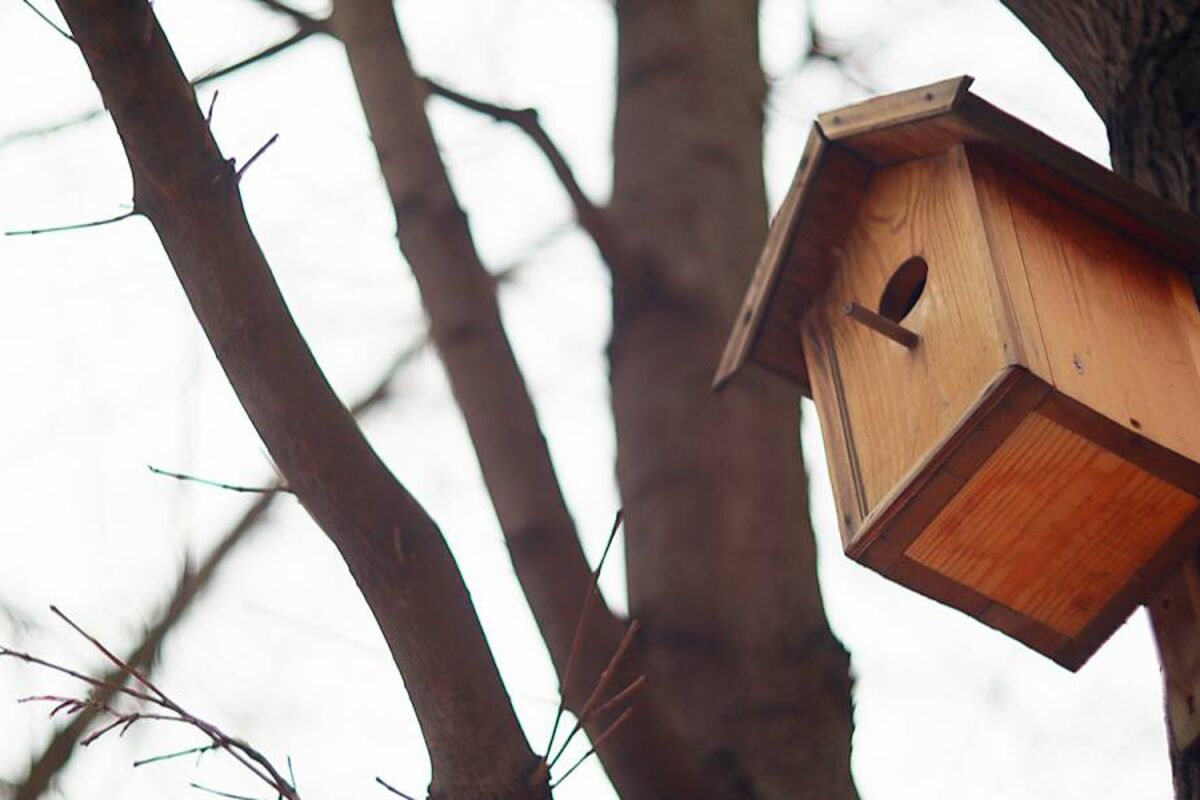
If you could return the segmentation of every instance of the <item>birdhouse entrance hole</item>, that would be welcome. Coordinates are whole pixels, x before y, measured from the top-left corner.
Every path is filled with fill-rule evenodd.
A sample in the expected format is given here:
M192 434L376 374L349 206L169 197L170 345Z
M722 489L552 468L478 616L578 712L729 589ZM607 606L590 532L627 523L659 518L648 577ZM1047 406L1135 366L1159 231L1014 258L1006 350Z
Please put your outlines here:
M897 267L885 286L879 301L879 313L884 317L898 323L908 316L924 292L928 275L928 265L925 259L918 255L907 259Z

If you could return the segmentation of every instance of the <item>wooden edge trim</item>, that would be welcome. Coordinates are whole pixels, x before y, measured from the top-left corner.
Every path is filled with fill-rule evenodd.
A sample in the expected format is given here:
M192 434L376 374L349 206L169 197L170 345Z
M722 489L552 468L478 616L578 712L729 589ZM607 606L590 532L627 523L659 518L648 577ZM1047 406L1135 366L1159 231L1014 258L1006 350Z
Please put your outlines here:
M888 571L887 576L924 596L962 612L1047 657L1069 670L1075 671L1083 662L1071 661L1073 640L1059 632L940 574L922 564L906 557L902 557Z
M1000 445L1027 414L1039 405L1051 390L1050 385L1020 366L1010 366L1000 371L955 425L897 485L894 490L877 503L845 548L850 557L879 569L886 569L890 564L878 557L888 552L898 558L982 464ZM882 553L873 553L880 542L884 545Z
M757 338L765 320L771 297L790 248L790 242L798 217L824 154L828 143L815 125L810 134L791 186L771 225L751 282L739 311L713 381L712 389L721 390L750 358ZM810 392L809 386L803 386L806 395Z
M970 76L963 75L920 87L884 95L820 114L816 123L827 139L833 141L946 113L955 109L975 79Z
M1189 517L1154 556L1136 572L1132 580L1107 603L1062 652L1052 657L1059 663L1074 671L1084 664L1090 657L1129 617L1140 605L1150 600L1154 594L1200 544L1200 509Z
M1037 412L1166 481L1200 497L1200 466L1150 441L1068 397L1022 367L1012 366L1000 374L929 458L925 459L861 525L859 534L847 548L847 554L872 569L929 598L958 609L1044 655L1070 671L1077 671L1200 545L1200 508L1192 515L1075 636L1067 636L934 571L905 555L907 548L974 473L1029 413Z
M1056 389L1037 411L1049 419L1109 450L1155 476L1193 495L1200 497L1200 466L1181 455L1129 429Z

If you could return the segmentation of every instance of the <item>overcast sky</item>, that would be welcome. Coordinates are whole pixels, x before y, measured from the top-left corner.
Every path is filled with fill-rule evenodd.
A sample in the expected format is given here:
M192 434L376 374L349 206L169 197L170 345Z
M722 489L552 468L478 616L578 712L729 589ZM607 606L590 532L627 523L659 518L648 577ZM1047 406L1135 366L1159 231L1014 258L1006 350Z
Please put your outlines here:
M86 666L97 660L45 610L54 601L118 649L133 643L188 557L201 557L248 502L243 496L151 476L147 464L250 484L271 479L270 465L206 346L147 222L135 220L87 231L0 240L0 606L0 640ZM1157 664L1141 611L1076 675L969 619L887 582L841 556L816 422L806 413L804 433L821 554L821 578L833 627L852 652L856 683L855 775L864 798L1167 798L1170 793ZM185 705L282 760L290 754L306 799L382 797L375 775L417 795L429 780L424 746L382 639L336 553L302 511L285 498L166 647L159 681ZM280 141L247 173L243 188L249 215L300 324L342 398L352 402L423 328L419 299L393 239L393 222L342 53L334 41L314 40L221 83L213 124L224 153L244 159L277 131ZM544 163L519 133L434 101L434 125L482 252L493 270L521 264L502 294L503 309L588 552L596 558L617 505L606 372L607 278L589 243L570 226L570 209ZM994 0L829 0L815 5L819 26L848 56L853 81L826 64L802 65L804 9L797 0L763 0L763 57L771 82L766 173L774 207L790 180L814 114L876 91L900 89L963 73L975 74L978 94L1105 163L1104 130L1077 90L1039 44ZM458 88L499 102L536 106L588 190L601 201L609 189L615 39L611 6L603 0L403 0L397 9L418 69ZM464 431L435 358L427 353L402 374L392 401L365 424L375 446L442 525L467 579L523 724L535 748L545 741L557 701L552 671L518 589ZM98 99L80 56L17 0L0 5L0 228L8 230L81 221L119 214L130 196L128 171L111 125L105 117L51 136L6 142L16 132L96 107ZM251 794L258 788L217 756L132 770L130 760L197 744L190 733L148 726L85 751L72 764L59 794L73 799L195 797L189 781ZM246 0L159 0L154 5L189 74L227 63L291 32L287 23ZM66 689L60 681L22 665L0 662L0 778L16 778L53 729L43 709L9 702L22 695ZM613 797L593 763L557 791L566 800ZM611 602L623 608L623 569L614 557L603 583Z

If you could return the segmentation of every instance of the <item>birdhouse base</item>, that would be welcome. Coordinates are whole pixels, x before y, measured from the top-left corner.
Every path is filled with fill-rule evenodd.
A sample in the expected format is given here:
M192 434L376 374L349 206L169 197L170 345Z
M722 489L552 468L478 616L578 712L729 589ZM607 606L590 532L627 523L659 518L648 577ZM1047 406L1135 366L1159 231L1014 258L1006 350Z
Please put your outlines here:
M845 531L848 555L890 578L995 627L1068 668L1077 670L1200 539L1200 469L1192 462L1071 399L1020 366L1003 371L936 449L853 531Z

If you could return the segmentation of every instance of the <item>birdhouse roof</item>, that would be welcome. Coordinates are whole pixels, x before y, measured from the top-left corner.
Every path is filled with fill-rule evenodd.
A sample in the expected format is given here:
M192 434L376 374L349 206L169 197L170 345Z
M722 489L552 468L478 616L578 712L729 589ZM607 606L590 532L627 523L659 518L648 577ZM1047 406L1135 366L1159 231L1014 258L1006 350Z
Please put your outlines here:
M972 77L962 76L919 88L879 97L820 115L815 122L790 189L769 230L768 237L713 382L719 389L747 362L753 362L798 384L805 396L811 394L801 345L800 326L810 304L827 285L834 262L828 255L853 224L856 211L876 168L938 154L963 143L984 150L1031 180L1158 251L1189 270L1200 271L1200 220L970 93Z

